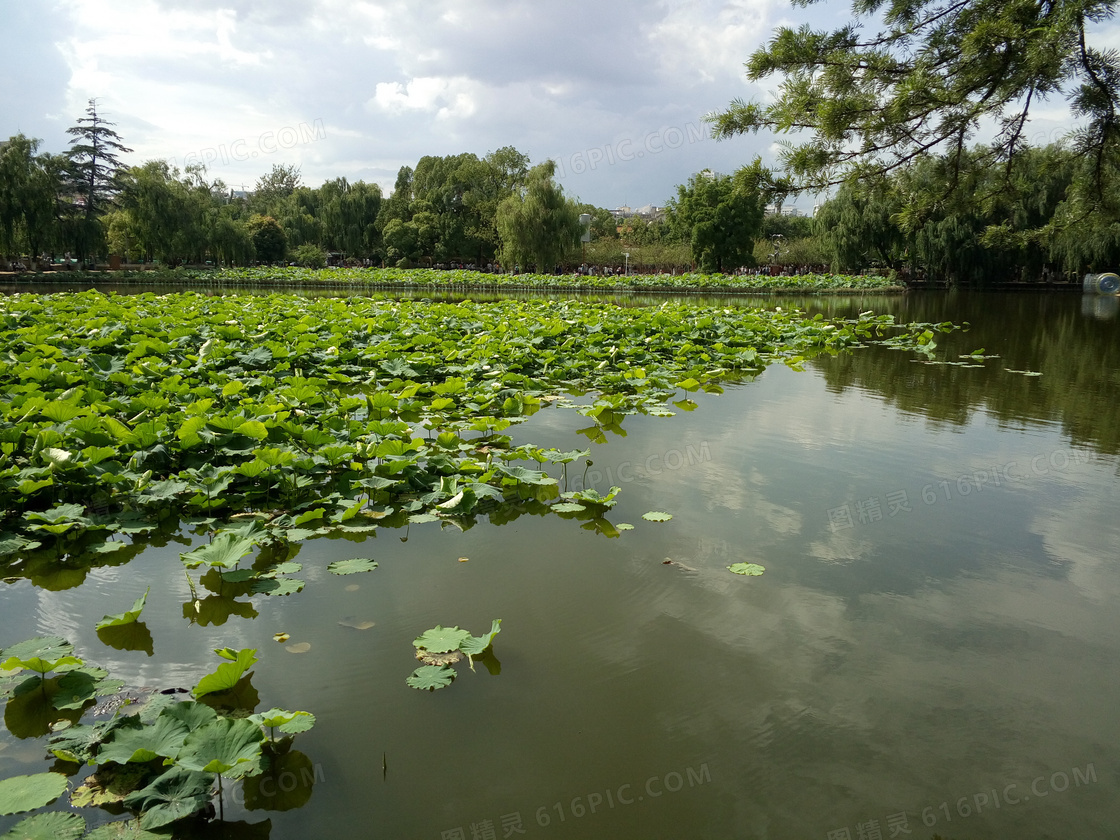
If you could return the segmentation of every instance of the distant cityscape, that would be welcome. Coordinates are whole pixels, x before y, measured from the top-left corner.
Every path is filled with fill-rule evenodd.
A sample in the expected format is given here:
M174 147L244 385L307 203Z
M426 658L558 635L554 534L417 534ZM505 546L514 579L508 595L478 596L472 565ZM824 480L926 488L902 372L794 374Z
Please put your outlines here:
M616 220L620 221L628 218L637 217L647 222L663 219L667 211L667 207L648 204L638 208L633 208L627 205L620 206L610 211ZM793 217L797 217L805 215L799 208L791 206L780 206L772 204L766 206L765 211L766 215L779 215Z

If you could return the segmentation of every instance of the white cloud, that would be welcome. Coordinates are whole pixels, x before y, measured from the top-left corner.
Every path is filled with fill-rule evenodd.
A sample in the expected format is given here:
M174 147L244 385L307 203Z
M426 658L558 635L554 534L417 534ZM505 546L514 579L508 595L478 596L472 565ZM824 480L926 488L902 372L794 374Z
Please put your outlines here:
M403 110L415 110L433 112L438 119L471 117L477 110L476 100L478 85L467 78L417 77L406 83L395 83L389 82L377 84L375 94L370 103L373 107L392 112L399 112Z
M250 185L277 162L303 166L304 181L315 185L331 177L370 177L414 163L424 154L485 153L511 144L535 160L564 158L700 123L701 116L751 91L742 79L741 64L769 30L773 0L649 4L630 0L596 6L533 3L528 0L483 0L468 7L454 0L414 3L360 0L138 0L125 4L96 0L46 0L51 25L40 32L32 15L13 15L9 42L41 42L54 36L56 49L28 52L19 69L29 88L26 96L4 96L26 112L32 102L51 102L52 124L41 114L0 113L0 136L26 130L46 138L49 151L65 149L64 132L94 96L140 162L154 157L177 158L213 149L211 175ZM694 172L707 167L729 172L765 149L760 139L744 138L727 143L695 142L563 175L567 192L605 206L661 204ZM220 151L236 142L321 119L332 129L311 143L236 160Z

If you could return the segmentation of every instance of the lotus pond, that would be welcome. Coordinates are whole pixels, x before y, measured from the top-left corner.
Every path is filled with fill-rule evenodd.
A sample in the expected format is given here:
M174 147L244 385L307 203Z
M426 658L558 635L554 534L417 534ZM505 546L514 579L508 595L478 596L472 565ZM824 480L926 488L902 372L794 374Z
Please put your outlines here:
M213 286L223 288L283 287L353 289L365 292L377 290L474 293L492 291L576 292L675 293L804 293L852 291L873 292L899 292L901 287L889 278L877 275L811 274L790 276L701 274L558 275L529 273L503 274L459 269L455 270L380 268L339 268L311 269L292 266L278 267L265 266L217 269L162 268L111 272L61 272L24 276L62 284L85 281L131 285Z
M587 301L448 302L195 294L107 296L92 292L0 300L0 491L5 503L0 539L0 702L0 836L359 837L856 837L910 830L909 837L1101 837L1120 821L1114 787L1120 759L1114 709L1120 576L1115 566L1120 345L1115 314L1069 297L935 295L722 306L670 302L637 308Z

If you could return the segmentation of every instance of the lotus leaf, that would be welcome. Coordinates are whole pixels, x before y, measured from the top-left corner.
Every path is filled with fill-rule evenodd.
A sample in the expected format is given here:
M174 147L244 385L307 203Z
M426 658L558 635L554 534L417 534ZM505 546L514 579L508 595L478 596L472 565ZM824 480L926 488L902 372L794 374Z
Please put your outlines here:
M219 666L214 673L203 677L196 686L191 694L197 698L212 693L227 691L234 688L248 669L258 661L257 649L244 649L234 652L227 648L214 651L229 661Z
M186 723L164 713L151 725L137 729L131 728L117 729L101 747L96 756L97 764L112 762L119 764L150 762L159 757L174 759L190 731Z
M228 531L220 533L210 544L195 549L190 552L181 554L181 559L188 568L195 568L201 565L232 570L253 548L256 543L252 538L243 536Z
M233 719L220 717L191 732L184 741L176 759L179 766L192 770L238 778L259 770L263 734L257 724L247 719Z
M455 670L448 665L437 666L427 665L416 669L406 681L409 686L416 689L434 691L449 686L456 676Z
M107 615L100 621L96 625L96 629L100 630L105 628L125 625L135 622L139 617L145 605L147 597L150 591L150 586L142 596L135 601L131 609L121 614L111 615Z
M175 766L142 789L134 792L124 799L125 806L142 812L140 828L151 831L188 816L204 808L210 801L213 775L180 766Z
M370 559L362 558L355 558L347 560L336 561L329 564L327 568L330 573L336 575L347 575L370 571L378 567L378 563Z
M435 653L445 653L459 649L462 642L470 637L470 632L457 627L447 628L437 625L436 627L428 630L413 642L413 646Z
M67 788L67 777L58 773L38 773L40 774L17 776L0 780L0 815L15 814L34 810L48 804L58 798Z
M479 637L470 636L462 641L459 646L459 650L470 656L474 656L482 654L485 650L491 646L494 638L500 631L501 619L494 619L492 623L492 627L490 632Z
M310 730L316 722L315 716L308 712L302 711L290 711L274 708L265 712L253 715L249 718L259 725L271 729L278 728L286 734L296 734Z
M85 833L86 823L80 815L57 812L50 812L34 815L23 820L3 835L0 835L0 840L77 840Z

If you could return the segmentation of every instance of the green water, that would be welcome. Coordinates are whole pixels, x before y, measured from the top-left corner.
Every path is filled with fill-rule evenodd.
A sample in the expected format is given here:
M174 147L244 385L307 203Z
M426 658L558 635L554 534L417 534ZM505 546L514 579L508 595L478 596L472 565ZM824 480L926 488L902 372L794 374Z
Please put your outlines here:
M611 540L552 515L459 529L434 523L378 532L363 543L315 539L299 549L307 586L296 596L254 599L250 619L216 598L197 614L178 556L203 537L187 535L148 548L129 563L76 576L0 585L0 645L44 633L64 635L83 655L133 686L189 686L214 667L213 647L259 647L253 681L262 705L311 710L319 723L295 742L309 762L279 782L311 794L304 806L285 811L248 811L236 786L225 794L228 823L271 821L271 834L238 828L223 836L406 838L759 838L813 840L872 838L1103 838L1120 827L1120 669L1120 477L1120 322L1112 301L1058 296L940 294L796 301L797 305L835 315L871 308L906 320L971 322L971 330L942 338L941 360L984 349L979 367L919 364L903 353L873 347L810 363L802 373L777 367L671 418L630 417L601 444L581 432L590 422L571 410L545 409L513 431L515 443L534 439L562 450L591 447L593 466L571 473L568 485L624 488L610 521L636 527ZM415 636L439 623L481 632L503 619L494 647L501 673L462 667L453 686L430 695L407 688ZM151 585L144 617L153 651L111 649L92 630L100 616L122 610ZM42 738L15 736L8 720L0 736L0 778L48 769ZM326 575L326 563L357 556L377 559L377 571L348 577ZM728 564L762 563L762 577L732 576ZM673 513L669 523L644 522L647 510ZM19 819L0 816L0 834ZM90 821L111 816L86 808Z

